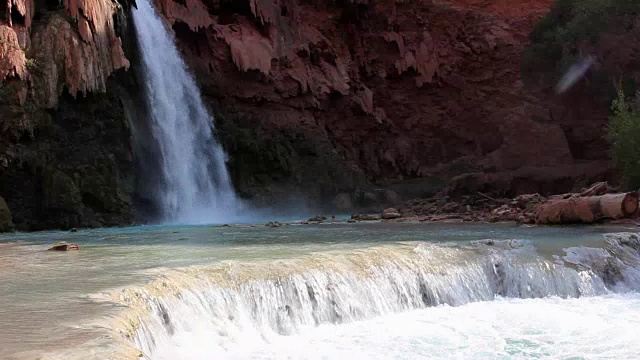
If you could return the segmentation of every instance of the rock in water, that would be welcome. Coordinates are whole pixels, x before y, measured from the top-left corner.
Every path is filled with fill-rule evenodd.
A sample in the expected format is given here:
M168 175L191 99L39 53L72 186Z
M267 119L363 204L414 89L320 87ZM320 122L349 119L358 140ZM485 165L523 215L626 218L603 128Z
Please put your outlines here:
M352 215L351 219L358 221L374 221L381 220L382 217L380 215L374 214L361 214L363 215L355 214L357 215Z
M267 224L264 225L267 227L273 228L277 228L282 226L282 224L276 221L272 222L268 222Z
M72 251L79 250L79 245L65 242L63 241L64 242L60 242L54 243L52 247L47 250L51 251Z
M14 224L13 226L12 217L9 208L5 201L1 196L0 198L0 232L7 232L13 230Z
M308 220L308 222L322 222L328 219L327 218L327 217L323 215L318 215L314 217L313 217Z
M402 216L397 209L393 208L388 208L384 210L382 216L383 219L396 219L401 217Z

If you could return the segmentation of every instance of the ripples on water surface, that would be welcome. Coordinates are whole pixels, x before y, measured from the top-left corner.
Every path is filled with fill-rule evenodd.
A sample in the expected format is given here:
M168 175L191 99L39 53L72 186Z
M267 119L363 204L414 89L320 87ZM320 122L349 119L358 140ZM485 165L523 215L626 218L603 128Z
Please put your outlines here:
M377 223L282 227L148 227L2 235L0 239L0 358L33 358L40 356L77 359L136 358L140 351L149 359L338 358L362 354L363 358L390 359L419 358L502 358L544 357L613 358L640 356L640 349L629 339L640 318L638 240L633 234L602 235L613 230L600 227L564 228L526 228L513 225L476 225L392 224ZM46 252L47 245L60 240L79 243L82 251L69 253Z

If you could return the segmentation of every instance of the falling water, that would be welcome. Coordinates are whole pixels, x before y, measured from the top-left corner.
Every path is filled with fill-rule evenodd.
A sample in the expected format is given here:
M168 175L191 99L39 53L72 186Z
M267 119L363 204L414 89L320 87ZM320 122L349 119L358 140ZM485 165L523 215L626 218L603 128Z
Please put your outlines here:
M134 309L129 336L148 359L197 358L228 357L230 349L241 350L259 343L277 344L282 336L294 337L327 325L346 325L366 319L387 319L394 314L446 305L455 307L475 303L513 299L586 298L639 290L640 283L640 238L633 233L607 236L607 246L600 248L577 247L564 249L565 255L541 256L530 243L515 240L480 242L462 246L448 246L421 244L409 251L406 247L386 246L345 254L317 254L286 261L255 263L225 263L209 267L186 269L171 273L143 288L128 289L113 295L120 301ZM229 357L250 358L248 354Z
M146 85L145 91L150 119L150 133L158 153L153 155L160 158L160 176L151 186L157 186L157 200L163 221L194 224L228 221L237 214L237 202L225 164L225 153L214 137L212 128L213 120L204 105L198 87L190 74L161 18L156 14L149 0L141 0L137 2L138 8L132 12L142 56L142 64L143 74Z

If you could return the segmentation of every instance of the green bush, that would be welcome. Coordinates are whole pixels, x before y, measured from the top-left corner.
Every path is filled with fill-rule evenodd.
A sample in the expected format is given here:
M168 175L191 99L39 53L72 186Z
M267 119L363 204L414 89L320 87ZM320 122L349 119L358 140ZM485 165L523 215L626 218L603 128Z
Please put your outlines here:
M623 91L619 91L618 96L613 102L608 131L609 140L612 146L613 157L622 176L623 183L626 188L630 190L636 190L640 189L640 112L636 106L640 101L640 91L636 93L635 99L635 104L627 100Z

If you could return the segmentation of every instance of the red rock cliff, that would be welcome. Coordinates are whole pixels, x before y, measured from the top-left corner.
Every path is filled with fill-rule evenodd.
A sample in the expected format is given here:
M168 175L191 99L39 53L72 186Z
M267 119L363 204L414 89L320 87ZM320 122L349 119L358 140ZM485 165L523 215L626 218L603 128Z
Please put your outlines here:
M555 167L583 173L581 156L574 154L566 132L544 97L536 96L524 87L520 72L520 55L527 45L529 32L549 8L552 0L456 0L442 1L378 0L338 1L250 0L232 2L211 0L157 0L157 6L172 26L184 53L208 96L255 119L262 129L295 128L312 136L328 139L343 159L375 181L417 178L445 172L451 175L468 172L511 172L532 167ZM600 134L589 133L587 141L600 142Z
M19 102L23 103L28 95L43 106L52 107L57 103L62 88L66 88L72 96L89 92L106 92L106 80L115 70L129 67L129 62L124 55L120 38L115 34L114 15L120 6L117 2L105 0L65 0L60 10L41 7L37 12L33 0L8 0L0 6L0 82L10 79L21 80L25 85ZM30 84L34 70L39 73L42 83ZM38 18L34 27L34 18L37 14ZM31 89L38 93L25 93Z
M112 75L118 71L129 67L115 23L124 12L123 6L112 0L68 0L64 1L14 0L0 0L0 194L7 202L17 227L26 230L66 227L115 225L131 222L130 192L124 188L133 174L127 122Z

